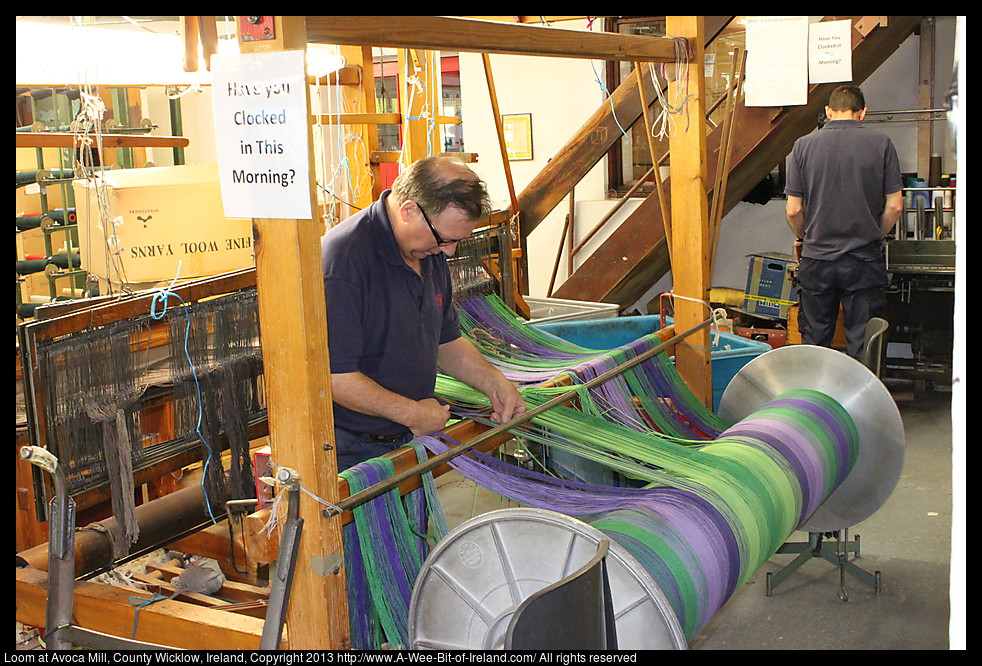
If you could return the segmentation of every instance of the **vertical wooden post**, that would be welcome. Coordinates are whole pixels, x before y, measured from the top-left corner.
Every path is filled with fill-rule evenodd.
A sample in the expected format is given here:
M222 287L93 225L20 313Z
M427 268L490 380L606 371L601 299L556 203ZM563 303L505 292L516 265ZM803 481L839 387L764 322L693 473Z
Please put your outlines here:
M378 138L377 125L363 125L339 126L336 131L344 133L349 132L359 137L360 141L345 141L345 146L352 186L352 203L360 209L365 208L378 198L381 192L381 177L379 165L370 161L370 154L378 150ZM360 87L342 86L341 91L344 112L373 114L377 113L372 52L371 46L341 46L340 51L349 65L358 65L362 72L362 81Z
M431 63L430 52L416 49L398 49L400 110L402 117L403 162L400 167L405 167L430 154L427 148L428 136L427 119L421 116L430 93L427 85ZM433 147L432 154L441 152L443 147ZM429 111L436 117L432 107ZM422 85L422 91L417 84Z
M300 474L302 485L321 498L336 504L339 500L337 468L334 446L332 401L323 280L320 265L319 240L324 230L320 220L255 219L257 286L264 361L264 375L272 456L275 463L295 469ZM299 513L304 525L287 617L289 649L347 649L350 643L340 518L324 519L319 504L304 496ZM275 17L276 40L239 43L243 52L307 49L304 16ZM308 123L307 144L311 171L314 165L312 138ZM316 210L316 177L310 176L312 209Z
M442 113L442 60L440 51L431 50L426 52L428 65L427 70L428 75L426 87L429 102L430 116L428 123L428 136L432 154L437 154L444 151L444 145L442 139L441 125L438 120Z
M710 274L710 250L708 220L705 108L703 16L667 16L666 29L669 36L686 38L690 52L688 71L678 71L669 88L669 99L688 98L684 111L676 120L675 130L670 138L672 222L672 269L675 295L696 301L679 298L675 301L675 330L687 330L709 317L711 311L699 301L709 302ZM710 331L707 327L677 345L676 367L694 395L708 406L712 407L712 389Z

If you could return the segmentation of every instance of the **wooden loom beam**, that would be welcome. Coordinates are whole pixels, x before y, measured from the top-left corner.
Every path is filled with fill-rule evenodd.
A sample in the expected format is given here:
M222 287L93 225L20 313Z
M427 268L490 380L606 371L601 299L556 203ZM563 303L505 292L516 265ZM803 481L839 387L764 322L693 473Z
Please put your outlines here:
M180 136L174 136L139 134L117 134L107 133L102 135L102 148L166 147L187 147L190 139ZM16 132L16 148L42 148L46 147L65 148L74 148L76 139L73 132Z
M308 40L313 43L342 44L506 54L636 61L671 62L675 61L675 43L671 38L584 32L576 30L440 16L403 16L397 21L380 21L374 16L306 16Z
M190 649L206 650L223 649L254 649L258 647L263 625L261 619L172 600L163 600L140 609L136 639ZM135 607L129 602L132 596L151 597L149 592L83 581L76 584L73 612L74 623L80 626L128 638L133 630ZM35 626L44 626L47 591L47 573L29 567L17 569L15 586L16 616L19 621Z
M333 445L333 427L329 411L330 397L326 349L326 315L323 311L323 294L311 249L320 235L312 220L258 220L254 220L261 328L283 334L274 343L267 334L264 346L271 439L277 461L299 470L305 485L330 501L337 501L336 465L332 456L319 455L325 444ZM319 521L319 509L314 505L303 542L310 545L312 531L315 543L301 552L288 624L318 626L328 633L327 648L348 646L346 600L342 573L331 576L322 566L340 553L339 521ZM254 647L259 640L255 625L245 629L236 626L238 619L184 613L166 601L142 610L152 627L164 627L162 617L180 616L180 627L170 626L159 635L181 634L182 640L203 634L196 625L212 627L219 633L196 647ZM87 584L80 586L76 609L81 625L90 624L80 616L117 615L114 593ZM302 17L277 17L277 41L251 43L257 51L305 47ZM44 583L35 571L18 572L18 583L32 586L22 597L37 596ZM631 49L609 56L639 61L661 60L645 50L653 45L648 37L640 53ZM279 302L300 303L300 325L296 326L295 314L288 323L281 320ZM542 52L537 45L530 53L576 57L596 56L596 48L576 49L568 53ZM290 648L304 648L296 633ZM226 640L230 634L244 637L242 643ZM319 636L310 636L316 647L325 647ZM317 560L322 568L311 575L310 566ZM132 619L132 605L122 615ZM279 281L271 279L274 265ZM87 598L104 600L90 605ZM626 39L641 47L640 40ZM125 629L113 632L126 635Z

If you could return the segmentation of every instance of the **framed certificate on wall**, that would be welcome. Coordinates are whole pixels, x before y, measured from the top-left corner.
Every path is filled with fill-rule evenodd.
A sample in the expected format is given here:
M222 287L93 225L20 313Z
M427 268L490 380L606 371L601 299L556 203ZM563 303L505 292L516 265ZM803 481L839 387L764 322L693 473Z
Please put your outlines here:
M502 125L508 159L513 161L533 159L533 149L531 119L531 113L502 115Z

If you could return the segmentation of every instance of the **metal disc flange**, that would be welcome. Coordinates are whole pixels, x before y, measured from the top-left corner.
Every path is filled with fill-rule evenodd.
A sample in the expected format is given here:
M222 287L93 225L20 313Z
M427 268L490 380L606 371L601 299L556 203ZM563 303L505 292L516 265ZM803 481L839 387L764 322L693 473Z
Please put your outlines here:
M424 563L414 587L410 608L409 639L411 649L502 649L509 621L522 602L532 594L578 570L596 555L600 541L611 540L602 532L576 519L554 512L531 508L510 508L482 514L458 526L439 542ZM686 640L670 605L652 578L625 549L611 541L607 564L619 649L686 649Z
M799 529L810 532L833 531L853 526L871 516L887 501L902 474L905 456L905 433L899 410L888 390L879 379L861 363L843 353L828 348L808 345L790 345L769 351L753 359L734 376L723 393L718 412L720 417L732 423L739 421L786 391L800 389L819 391L836 400L852 417L859 435L859 453L853 469L842 483Z

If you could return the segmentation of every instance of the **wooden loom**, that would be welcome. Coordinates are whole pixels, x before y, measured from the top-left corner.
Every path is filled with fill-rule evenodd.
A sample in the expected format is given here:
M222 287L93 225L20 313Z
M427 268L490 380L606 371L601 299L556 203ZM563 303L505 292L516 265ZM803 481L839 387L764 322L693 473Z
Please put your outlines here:
M256 240L256 278L261 329L279 332L263 341L269 437L276 460L297 470L306 487L329 502L338 503L347 490L338 482L334 456L316 455L333 444L333 423L329 408L331 394L326 349L326 316L318 264L320 228L314 220L253 220ZM303 49L309 41L418 48L449 48L474 51L493 52L574 57L595 57L642 62L667 62L676 59L673 39L599 34L433 17L411 17L397 29L377 27L377 17L300 17L275 17L275 40L243 43L243 50ZM333 561L341 551L340 520L323 520L317 507L304 503L300 512L309 527L302 542L287 625L323 627L323 633L286 631L282 645L295 649L347 647L347 604L342 573L319 570L315 564ZM146 640L196 649L257 647L262 624L258 618L205 607L193 607L174 599L142 608L140 626ZM675 168L680 186L676 199L675 237L696 239L672 253L675 260L701 265L706 254L703 232L689 233L689 227L704 230L706 218L704 140L698 130L688 137L681 133ZM132 624L133 608L127 601L132 592L83 581L76 588L74 618L77 624L127 635ZM17 570L17 619L32 625L43 624L46 577L42 564L42 549L25 558L35 566ZM695 339L679 348L680 370L693 357L690 385L697 393L708 377L708 331L705 342ZM670 32L687 38L692 46L701 44L701 20L697 17L670 17ZM702 114L699 67L692 67L694 98L693 114ZM676 318L680 327L700 321L703 313L695 306L689 315L680 307ZM465 441L482 427L464 423L449 434ZM707 291L705 271L694 271L694 291ZM207 529L193 552L204 554L213 546L202 545L211 535ZM214 554L229 557L227 537ZM404 466L405 451L392 454ZM693 59L701 59L701 46L694 47ZM294 310L281 307L282 303L296 303Z
M230 578L213 597L186 591L159 608L148 606L141 611L137 638L153 644L173 644L173 636L184 635L189 621L194 623L204 646L217 639L217 633L229 633L220 640L242 648L254 648L264 627L264 617L270 597L270 586L257 579L255 570L277 560L280 534L269 537L259 533L269 518L269 508L248 515L240 527L209 525L200 488L191 482L178 490L168 474L192 465L202 456L194 441L191 446L155 464L136 471L134 480L156 489L158 476L171 481L170 492L137 507L142 537L133 548L134 554L156 549L166 541L172 550L218 559ZM149 564L150 574L133 576L134 581L149 586L147 590L82 582L75 585L75 623L115 635L127 635L133 616L132 596L150 599L153 594L168 596L178 591L172 580L183 572L177 562ZM152 293L140 297L85 308L83 301L57 307L61 316L40 321L25 329L24 344L32 360L24 365L37 379L30 384L43 383L35 350L49 339L69 340L75 327L83 334L89 324L107 328L147 309ZM44 584L50 545L46 543L19 553L31 568L18 570L18 618L23 622L44 624L45 602ZM94 531L92 524L75 535L76 574L82 576L114 566L112 541L107 534L117 522L111 518L98 523L104 527ZM177 286L174 291L189 303L219 299L225 293L251 289L256 272L247 270ZM164 412L173 411L172 404L158 396L146 400L140 410L145 434L160 435L150 430L174 431ZM467 421L447 429L447 435L465 443L486 432L488 427ZM145 353L144 346L157 347L169 344L167 327L160 325L148 329L136 354ZM97 507L106 490L101 486L73 494L81 512ZM407 447L392 454L397 475L416 464L415 457ZM52 448L45 435L43 405L38 404L38 415L33 419L37 445ZM257 418L250 426L251 440L265 434L267 423ZM490 451L511 437L505 434L487 440L478 450ZM398 485L403 494L420 486L418 475ZM339 499L343 502L349 495L346 481L339 480ZM672 327L659 332L662 340L672 336ZM32 392L35 403L44 400L44 392ZM451 469L445 463L433 471L438 475ZM253 569L242 572L237 564L247 563ZM350 522L350 513L344 513L340 522ZM197 531L182 538L172 538L193 530Z

